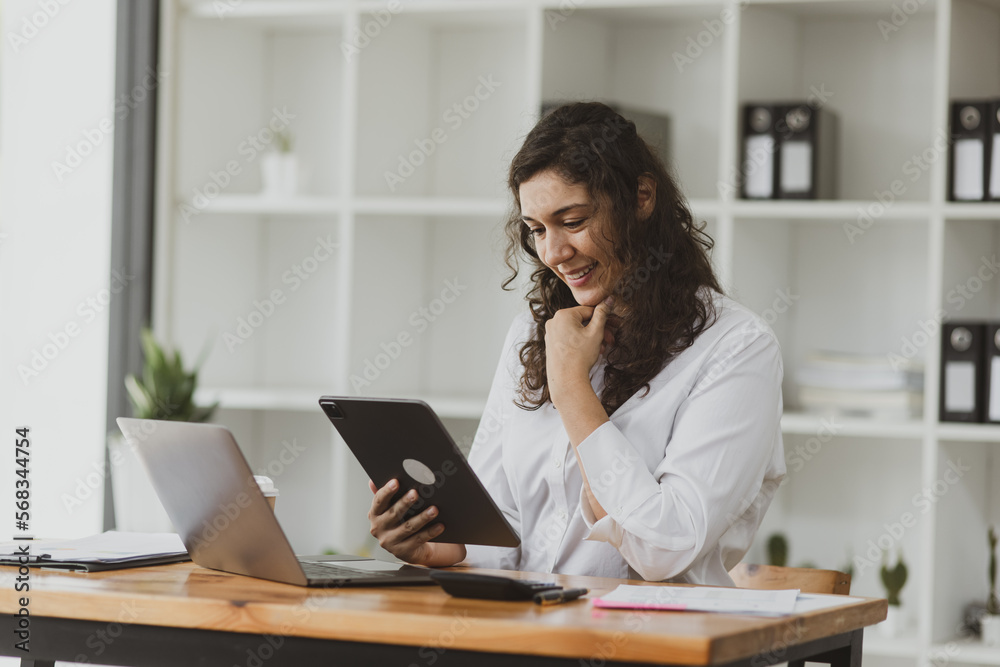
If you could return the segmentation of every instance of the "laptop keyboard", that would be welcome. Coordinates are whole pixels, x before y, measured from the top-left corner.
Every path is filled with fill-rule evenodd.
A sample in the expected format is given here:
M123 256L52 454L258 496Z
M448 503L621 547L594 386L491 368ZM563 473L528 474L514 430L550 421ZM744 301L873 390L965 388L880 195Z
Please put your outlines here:
M306 576L309 580L340 580L377 578L394 576L395 572L373 571L356 569L325 562L305 561L299 561Z

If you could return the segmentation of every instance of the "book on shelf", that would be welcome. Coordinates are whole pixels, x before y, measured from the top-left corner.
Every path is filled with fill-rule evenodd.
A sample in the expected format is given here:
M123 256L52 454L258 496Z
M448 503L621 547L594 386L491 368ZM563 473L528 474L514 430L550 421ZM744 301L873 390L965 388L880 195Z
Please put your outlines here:
M803 410L808 413L893 421L898 421L918 418L922 415L923 393L901 390L855 390L833 389L799 386L799 401Z
M923 369L919 363L893 364L885 357L826 351L817 351L808 355L803 365L795 374L798 390L799 403L805 412L882 420L904 420L921 417L923 404Z

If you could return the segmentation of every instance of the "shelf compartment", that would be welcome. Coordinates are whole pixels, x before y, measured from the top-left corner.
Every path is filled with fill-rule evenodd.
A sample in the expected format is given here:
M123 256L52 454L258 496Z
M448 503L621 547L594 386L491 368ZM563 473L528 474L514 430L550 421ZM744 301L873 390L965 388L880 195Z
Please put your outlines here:
M580 8L565 16L557 10L550 13L547 28L543 34L542 101L546 103L579 100L599 100L642 111L664 114L670 118L670 135L666 140L669 160L683 191L695 198L710 199L718 197L719 126L722 122L722 37L712 37L712 43L690 62L676 59L675 54L684 54L690 40L707 31L705 23L714 21L725 29L719 18L724 4L707 3L701 6L619 7L612 9ZM637 72L648 72L656 75L636 76Z
M774 532L785 533L789 543L789 565L799 567L808 562L815 567L844 571L849 562L853 564L852 595L883 598L885 594L880 579L881 551L873 552L873 546L891 539L893 545L901 548L909 569L910 582L921 582L926 563L921 547L924 534L931 524L911 503L911 497L920 491L921 468L920 443L907 438L859 437L824 439L818 431L804 434L786 434L784 441L787 476L778 490L757 534L753 548L747 559L753 562L767 562L766 542ZM916 617L920 594L917 587L909 585L902 593L903 602ZM900 533L883 538L888 526L899 522L906 511L912 513L915 520ZM820 434L820 447L810 446L810 438ZM891 471L892 484L887 482L886 471Z
M1000 96L1000 3L966 0L955 0L951 3L951 49L949 61L949 100L964 99L981 99Z
M194 360L208 341L214 343L199 377L203 386L323 386L333 381L338 371L335 364L338 335L332 299L337 293L339 228L337 222L326 218L297 219L293 225L284 218L263 219L237 215L218 215L211 225L176 225L170 295L173 313L169 338L180 347L186 357Z
M943 259L941 314L944 320L1000 319L1000 263L1000 220L989 221L973 220L948 220L945 224Z
M798 410L796 372L811 352L821 350L877 356L905 356L902 340L911 340L927 316L929 284L926 271L929 247L929 223L918 219L901 221L897 224L872 226L859 237L847 235L843 224L816 224L812 221L736 218L734 234L732 286L726 286L733 297L758 314L772 327L783 349L785 405L790 412ZM916 349L915 360L922 363L928 353L926 346Z
M934 461L933 478L925 477L918 496L914 496L914 504L919 504L924 511L929 502L935 513L936 525L933 549L935 568L933 573L934 603L931 613L934 639L950 637L958 630L968 603L978 601L985 604L988 588L988 553L987 526L996 521L998 506L996 493L993 443L952 440L947 430L941 434Z
M257 194L262 190L261 166L263 156L278 149L277 131L290 133L299 163L299 192L303 195L333 196L337 193L341 175L339 137L341 118L342 30L336 26L277 28L267 20L260 25L239 21L212 21L182 15L177 31L184 48L178 50L178 81L176 125L175 187L182 201L198 208L199 199L217 200L220 196Z
M499 285L509 273L503 263L501 224L494 218L469 218L443 217L428 218L360 216L356 230L356 246L360 256L377 256L379 261L356 266L353 301L352 356L348 371L351 389L359 395L482 396L488 393L504 339L515 314L525 308L522 292L504 292ZM394 280L385 280L386 267L391 267Z
M506 170L536 112L526 108L526 87L522 84L526 68L527 39L526 12L517 8L498 14L494 11L465 11L455 15L430 12L400 13L359 52L358 117L362 119L357 136L356 188L361 197L505 197Z
M892 3L807 2L793 3L752 3L742 13L740 44L738 98L740 103L805 100L834 112L839 122L836 168L839 183L837 199L866 200L900 180L903 187L896 201L930 201L930 166L913 160L931 146L939 129L933 127L934 48L934 12L922 11L909 16L904 28L883 39L876 17L891 19Z

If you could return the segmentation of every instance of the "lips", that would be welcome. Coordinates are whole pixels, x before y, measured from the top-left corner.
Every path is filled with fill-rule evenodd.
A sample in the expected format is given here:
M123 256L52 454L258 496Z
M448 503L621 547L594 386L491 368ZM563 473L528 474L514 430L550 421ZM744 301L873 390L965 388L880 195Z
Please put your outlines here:
M570 273L563 273L569 280L575 281L579 280L589 274L596 266L598 262L595 262L574 272Z

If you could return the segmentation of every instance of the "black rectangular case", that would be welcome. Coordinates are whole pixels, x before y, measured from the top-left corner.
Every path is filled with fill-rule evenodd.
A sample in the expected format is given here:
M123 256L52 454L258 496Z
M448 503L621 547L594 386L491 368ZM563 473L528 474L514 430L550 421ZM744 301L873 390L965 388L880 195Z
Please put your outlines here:
M989 180L990 151L992 140L992 113L993 105L987 101L952 101L950 113L951 139L949 150L948 195L951 201L981 201L987 199ZM960 154L960 144L972 144L979 147L980 156L974 160L964 161Z
M753 104L744 105L741 132L740 196L744 199L773 199L777 197L777 180L780 166L777 139L775 132L775 106L768 104Z
M986 325L980 322L956 322L946 322L942 326L942 340L939 409L939 421L944 422L982 422L984 415L983 402L985 380L984 375L985 338Z
M813 107L809 102L775 105L775 131L778 147L777 172L775 184L776 199L836 199L838 192L838 119L829 109ZM793 167L794 161L790 158L792 149L797 147L808 155L804 165ZM791 183L797 178L802 179L804 184L792 187Z

